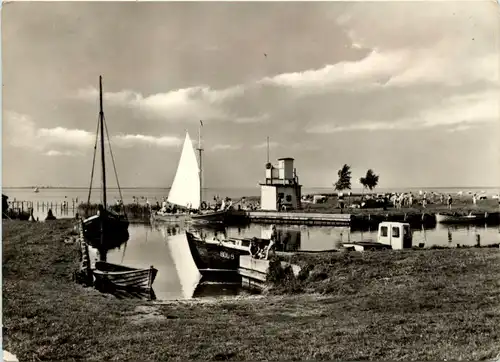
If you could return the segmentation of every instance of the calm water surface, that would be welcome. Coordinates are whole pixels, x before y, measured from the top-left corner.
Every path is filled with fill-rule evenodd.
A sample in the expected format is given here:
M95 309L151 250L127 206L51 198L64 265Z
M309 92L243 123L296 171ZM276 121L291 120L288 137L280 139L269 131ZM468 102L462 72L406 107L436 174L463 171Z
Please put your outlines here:
M130 233L130 240L120 248L110 251L107 257L109 262L116 263L122 263L129 266L146 268L153 264L158 270L158 274L154 284L155 293L158 299L186 299L205 296L232 295L242 293L241 289L234 286L208 285L198 286L200 276L191 257L184 232L185 226L161 224L152 225L132 224L129 229ZM377 236L377 230L362 231L351 231L346 227L278 226L278 235L285 244L287 250L321 250L338 248L341 242L351 241L376 240ZM472 226L449 227L439 225L433 229L413 229L413 241L415 246L423 242L427 247L437 245L454 247L458 244L463 245L474 245L476 241L476 235L479 233L482 245L500 243L500 231L498 227ZM197 229L209 237L226 234L235 237L268 237L270 230L270 225L253 224L243 228L231 227L217 230L205 228Z

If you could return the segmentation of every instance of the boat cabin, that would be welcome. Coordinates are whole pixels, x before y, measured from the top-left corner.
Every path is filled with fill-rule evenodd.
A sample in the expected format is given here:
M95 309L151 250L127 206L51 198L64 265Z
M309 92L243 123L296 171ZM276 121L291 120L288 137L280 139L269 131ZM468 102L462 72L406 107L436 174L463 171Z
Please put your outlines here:
M380 222L378 229L377 241L382 244L389 245L395 250L403 249L412 247L412 234L409 223L393 222Z

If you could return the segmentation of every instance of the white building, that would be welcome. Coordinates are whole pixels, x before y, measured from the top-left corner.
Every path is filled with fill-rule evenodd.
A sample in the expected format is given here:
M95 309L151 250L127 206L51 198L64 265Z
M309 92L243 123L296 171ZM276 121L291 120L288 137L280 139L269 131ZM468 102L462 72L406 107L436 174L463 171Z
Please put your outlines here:
M293 164L294 160L293 158L280 158L277 165L273 165L269 163L266 166L266 177L265 182L260 183L261 189L261 210L272 210L277 211L280 205L282 209L301 209L301 187Z

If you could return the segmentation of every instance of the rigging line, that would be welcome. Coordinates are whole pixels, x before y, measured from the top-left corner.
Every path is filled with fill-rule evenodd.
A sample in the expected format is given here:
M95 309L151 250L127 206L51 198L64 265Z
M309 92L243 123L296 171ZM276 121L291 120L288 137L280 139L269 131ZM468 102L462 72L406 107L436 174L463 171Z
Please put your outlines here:
M99 120L97 123L96 135L96 139L94 147L94 151L92 167L90 182L89 193L87 203L88 207L90 204L90 200L92 188L94 171L95 166L95 162L97 146L99 133Z
M107 127L104 116L103 115L103 119L105 128L106 136L108 143L111 157L113 165L115 176L119 192L121 202L123 202L123 199L119 182L117 172L113 154L109 137L109 133ZM125 213L125 209L124 207L124 211Z

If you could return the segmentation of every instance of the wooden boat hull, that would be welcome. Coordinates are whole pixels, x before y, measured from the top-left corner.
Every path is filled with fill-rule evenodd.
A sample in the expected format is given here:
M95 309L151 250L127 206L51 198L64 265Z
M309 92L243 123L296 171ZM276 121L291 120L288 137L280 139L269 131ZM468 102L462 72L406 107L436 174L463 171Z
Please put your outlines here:
M182 214L178 213L180 214L153 214L151 215L151 219L155 222L176 223L181 223L189 221L191 219L191 215L187 214Z
M227 214L227 210L222 210L220 211L214 211L206 212L199 214L195 214L191 215L191 219L195 222L214 223L225 223L226 221Z
M223 245L212 243L207 243L190 232L186 231L187 242L194 261L199 270L211 269L228 270L237 270L239 266L239 259L240 255L249 255L249 251L231 249Z
M93 272L97 283L101 285L107 285L109 284L118 289L151 289L157 274L157 269L152 267L145 269L138 269L100 261L97 261Z
M480 223L485 222L486 218L476 215L452 215L440 214L436 214L436 222L444 224L455 224Z
M110 249L120 246L124 242L128 240L129 236L128 232L129 222L126 218L120 215L116 215L110 214L110 216L103 219L103 228L102 232L104 233L105 248ZM101 215L93 215L83 221L83 233L85 238L93 247L100 248L101 236Z

